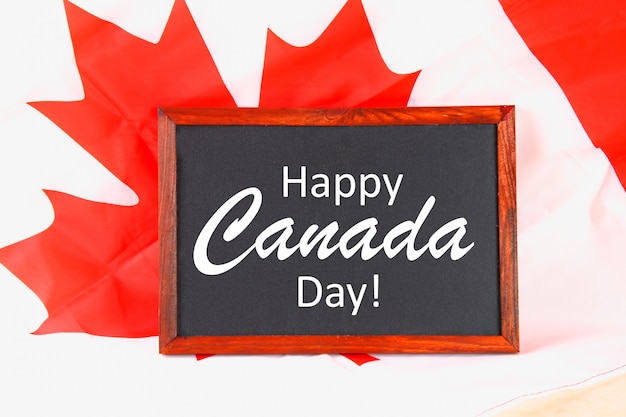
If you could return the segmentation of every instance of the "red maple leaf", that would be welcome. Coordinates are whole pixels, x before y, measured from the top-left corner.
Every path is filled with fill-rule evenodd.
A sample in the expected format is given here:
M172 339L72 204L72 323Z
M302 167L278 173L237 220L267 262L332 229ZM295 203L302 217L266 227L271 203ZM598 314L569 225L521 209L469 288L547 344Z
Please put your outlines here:
M61 128L137 194L140 202L134 207L125 207L87 201L57 192L47 192L55 209L55 220L51 227L38 235L0 251L0 260L41 298L50 316L35 333L80 332L110 336L138 337L156 335L158 329L157 161L157 107L174 105L187 106L236 106L226 88L184 2L176 1L168 24L159 43L155 45L133 36L114 25L99 19L66 1L65 6L77 62L85 92L85 99L74 102L40 102L31 104Z
M405 75L392 73L384 63L378 50L374 36L360 1L348 1L344 7L323 34L310 46L299 48L287 44L269 30L268 35L259 107L405 107L419 72Z
M46 306L49 316L35 333L82 332L106 336L140 337L158 335L157 151L157 107L178 106L235 107L235 103L226 88L184 2L177 0L161 40L156 44L149 43L87 13L66 1L65 5L77 62L85 90L85 99L74 102L40 102L31 104L55 123L137 193L140 202L132 208L91 202L57 192L47 192L57 213L53 225L38 235L0 250L0 261L36 293ZM264 107L328 107L405 106L418 74L398 75L390 72L382 60L360 2L350 0L318 41L308 47L300 48L290 46L269 32L260 103ZM359 364L376 358L359 354L347 356Z

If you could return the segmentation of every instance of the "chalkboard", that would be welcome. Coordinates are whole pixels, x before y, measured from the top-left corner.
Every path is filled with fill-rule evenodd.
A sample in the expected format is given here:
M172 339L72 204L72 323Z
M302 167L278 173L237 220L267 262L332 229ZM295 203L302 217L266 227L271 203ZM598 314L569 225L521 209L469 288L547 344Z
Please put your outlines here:
M508 106L378 109L202 109L168 108L159 110L159 226L161 259L160 352L165 354L188 353L503 352L518 352L514 107Z

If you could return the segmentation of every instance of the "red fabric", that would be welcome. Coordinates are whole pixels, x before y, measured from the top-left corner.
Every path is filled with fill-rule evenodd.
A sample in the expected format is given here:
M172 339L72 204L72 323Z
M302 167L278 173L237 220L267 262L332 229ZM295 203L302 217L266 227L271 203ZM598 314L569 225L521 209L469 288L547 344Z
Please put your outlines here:
M47 192L57 213L53 225L47 230L31 238L0 250L0 261L36 293L46 306L49 316L35 333L82 332L107 336L140 337L158 335L157 155L157 107L180 106L231 107L236 106L225 86L184 2L177 0L159 44L154 45L131 35L112 24L97 18L66 1L65 5L77 62L85 90L85 99L75 102L40 102L31 104L55 123L137 193L140 203L131 208L91 202L57 192ZM319 106L339 107L405 106L418 73L397 76L388 70L381 58L360 2L350 1L323 36L309 48L294 48L269 33L261 97L261 106ZM360 365L376 358L364 354L345 355Z
M352 353L354 354L343 354L343 357L344 356L352 361L359 366L361 366L365 364L370 362L379 360L379 359L375 357L368 354L356 353Z
M626 6L624 0L603 0L587 2L563 0L500 0L505 12L532 52L554 77L566 95L586 131L595 145L603 150L612 164L622 184L626 189L626 106L624 98L626 93Z
M77 62L85 90L85 99L77 102L42 102L31 104L54 122L139 195L139 204L131 208L91 202L59 193L48 193L55 209L55 221L47 231L0 251L0 261L36 293L47 307L49 317L35 333L80 332L110 336L140 337L158 335L157 158L157 106L179 105L214 106L235 106L219 75L212 59L183 1L177 1L160 42L155 45L132 36L114 25L96 18L68 2L65 5Z
M269 31L268 36L259 107L405 107L419 72L403 75L392 73L382 60L362 5L359 1L348 1L324 33L312 45L301 48L295 47L286 43Z

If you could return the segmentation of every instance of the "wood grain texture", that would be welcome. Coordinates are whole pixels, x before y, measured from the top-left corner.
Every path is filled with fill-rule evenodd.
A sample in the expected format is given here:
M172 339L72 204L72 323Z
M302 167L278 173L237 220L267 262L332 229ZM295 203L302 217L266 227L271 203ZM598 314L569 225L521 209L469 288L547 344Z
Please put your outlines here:
M434 107L363 109L271 109L248 108L226 109L192 108L165 108L161 110L177 125L256 125L315 126L390 125L463 124L497 124L507 115L511 113L513 106L469 106L465 107Z
M175 123L159 110L158 121L159 153L158 189L159 196L158 219L160 254L160 262L159 327L159 344L161 352L177 335L177 243L176 159L176 146Z
M310 335L296 336L279 335L277 336L198 336L188 337L182 336L174 339L160 351L165 354L183 354L188 353L211 354L297 354L363 352L373 353L513 353L518 351L504 336L409 336L399 335L355 336L334 335L314 336Z
M498 213L499 221L500 279L502 334L519 352L519 324L518 299L517 232L516 185L515 120L513 108L509 108L498 124L497 158L498 162Z
M236 354L335 353L356 352L381 353L510 353L519 351L519 322L518 317L515 154L514 106L472 106L466 107L359 109L243 109L169 108L159 110L159 224L161 285L160 290L160 325L159 348L161 354ZM499 231L501 336L470 336L448 335L434 336L406 335L387 335L377 336L359 335L191 336L179 336L177 329L177 256L176 225L177 219L176 196L176 125L354 126L399 125L435 125L440 124L497 124L498 210Z

